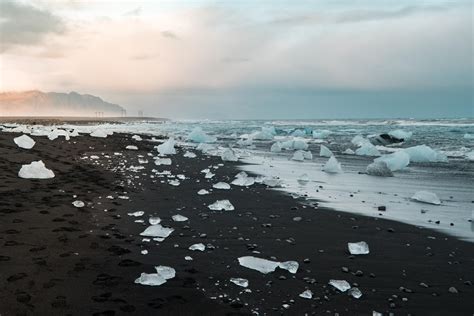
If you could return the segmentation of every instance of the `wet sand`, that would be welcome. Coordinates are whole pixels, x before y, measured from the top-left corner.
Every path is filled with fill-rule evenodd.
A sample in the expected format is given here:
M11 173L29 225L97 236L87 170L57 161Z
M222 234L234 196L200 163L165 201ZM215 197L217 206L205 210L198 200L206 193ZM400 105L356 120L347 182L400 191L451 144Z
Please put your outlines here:
M44 137L34 137L37 143L32 150L18 149L12 140L17 134L0 133L0 315L226 315L250 313L300 315L307 314L371 315L373 310L389 315L471 315L474 311L474 267L474 245L433 231L395 222L331 211L256 184L248 188L232 186L231 190L214 190L208 195L197 195L200 189L212 189L212 184L221 181L230 183L237 172L237 163L227 163L212 172L216 174L212 179L205 179L201 170L222 163L220 158L197 155L195 159L184 158L179 148L171 166L156 166L148 153L156 154L153 142L132 140L130 135L115 135L104 140L83 136L66 141L61 138L51 141ZM237 259L242 256L253 256L280 261L295 260L301 264L296 275L280 269L266 275L240 266ZM136 211L145 211L144 222L152 215L161 217L163 225L172 227L176 230L163 242L143 242L140 233L149 225L135 222L139 218L126 215ZM157 288L134 284L134 280L143 272L152 273L158 264L176 268L176 277ZM21 165L40 158L57 176L49 180L29 180L17 178ZM359 300L336 290L327 284L330 279L344 279L361 290L363 295ZM170 186L166 178L150 177L152 170L170 170L173 175L184 174L187 178L178 186ZM350 257L346 243L364 240L370 245L370 255ZM235 207L234 211L210 211L206 206L220 199L229 199ZM132 171L118 164L126 160L125 166L139 166L137 154L150 161L143 170ZM248 278L250 293L229 282L230 277ZM207 245L205 252L189 251L188 246L201 242ZM315 294L311 301L297 296L307 288ZM185 222L172 222L171 215L180 214L190 218ZM76 208L70 203L79 199L86 203L85 208ZM139 151L126 151L125 147L131 144L138 145ZM80 159L84 156L98 155L99 159ZM194 260L186 261L184 256L192 256ZM114 152L121 152L124 156L115 156ZM140 254L146 248L148 255Z

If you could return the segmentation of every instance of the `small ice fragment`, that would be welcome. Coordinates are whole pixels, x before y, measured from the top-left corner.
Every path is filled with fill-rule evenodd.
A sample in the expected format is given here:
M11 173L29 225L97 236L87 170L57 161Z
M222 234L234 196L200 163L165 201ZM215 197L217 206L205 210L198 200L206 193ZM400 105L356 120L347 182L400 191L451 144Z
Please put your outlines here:
M173 228L164 227L160 224L156 224L148 227L141 233L140 234L141 236L150 237L156 237L165 238L169 236L174 230Z
M342 173L343 171L341 165L334 156L331 156L324 166L323 169L326 173Z
M170 165L172 164L172 160L169 158L155 158L155 165Z
M362 255L369 254L369 247L367 243L363 241L359 241L361 242L349 243L348 244L348 248L351 255Z
M333 152L327 147L321 144L320 147L320 156L322 157L326 157L328 158L334 156Z
M35 141L30 137L27 135L24 135L14 138L14 141L17 146L24 149L30 149L35 145Z
M205 246L204 244L200 243L196 244L194 244L189 247L189 250L196 251L204 251L206 247Z
M239 278L231 278L230 281L231 282L241 287L247 288L249 284L248 280L247 279Z
M138 150L138 147L134 145L129 145L125 147L127 148L125 149L130 150Z
M347 281L343 280L337 280L331 279L328 284L334 287L338 290L342 292L344 292L348 291L351 287L349 283Z
M97 129L90 133L91 138L92 137L101 138L106 138L108 135L109 134L105 131L101 129Z
M208 207L210 210L214 210L218 211L220 210L231 211L235 209L234 207L229 200L218 200L214 203L209 205Z
M372 176L387 177L393 177L393 173L392 172L387 165L388 164L384 161L377 161L372 163L367 166L366 171L367 174Z
M349 155L354 155L355 153L352 149L348 148L342 153Z
M179 214L174 215L172 217L173 221L177 222L181 222L189 220L188 219L188 218Z
M279 142L274 143L271 147L270 150L272 152L278 153L276 152L281 152L282 148L281 143Z
M205 176L206 179L210 179L214 177L215 175L215 174L209 171L209 172L206 173Z
M255 182L255 178L253 177L249 177L246 172L241 172L235 176L235 180L232 181L233 186L234 185L241 186L250 186L254 184Z
M391 154L385 155L375 159L374 162L385 162L388 168L392 171L396 171L401 170L408 166L410 162L410 155L408 154L404 151L399 151Z
M363 156L380 156L380 153L376 147L367 140L368 141L364 143L355 151L356 155Z
M262 273L267 274L275 271L279 264L279 262L272 261L255 257L251 256L246 256L238 258L238 260L240 265L245 267L251 269L258 271Z
M202 189L198 191L198 195L205 195L209 194L209 191L205 190L206 189Z
M172 180L168 181L169 184L173 186L179 186L180 184L181 183L177 180Z
M295 274L297 271L299 267L299 266L298 262L294 261L285 261L287 262L283 262L279 263L278 267L282 269L284 269L288 271L293 274Z
M150 225L156 225L160 223L161 221L160 217L150 217L149 220L148 219Z
M22 166L18 174L19 178L30 179L47 179L54 178L55 176L53 171L49 169L46 168L44 163L40 160L41 161L34 161L29 164L25 165L22 165Z
M175 142L173 138L170 138L162 144L157 146L156 147L158 151L161 155L172 155L176 154L176 151L174 147L175 146Z
M142 140L141 136L137 135L133 135L131 138L137 141L142 141Z
M155 268L157 272L157 274L161 275L164 279L168 280L174 278L176 274L176 272L174 268L166 266L156 266Z
M128 214L129 216L138 217L142 216L144 215L144 211L135 211L137 212L129 213Z
M73 202L72 201L72 205L76 207L77 208L81 208L85 206L85 203L83 201L77 200Z
M163 284L166 283L166 279L164 277L157 273L152 274L142 273L139 278L136 279L134 283L143 285L152 286L158 286Z
M348 293L353 297L357 299L360 299L358 298L362 297L362 293L358 288L354 287L355 288L351 288Z
M190 256L185 256L185 260L187 261L191 261L194 259Z
M143 255L147 255L148 254L148 250L142 250L141 253Z
M214 183L213 188L217 189L221 189L226 190L230 189L232 187L227 183L223 182L219 182L215 184Z
M198 156L194 153L189 151L186 151L183 156L183 157L188 158L195 158Z
M233 162L238 161L238 158L234 151L230 148L228 148L222 153L221 158L224 161L231 161Z
M413 195L411 199L424 203L432 204L436 205L440 205L442 203L441 202L437 195L434 193L427 191L418 191Z
M310 290L306 290L300 294L299 293L299 297L307 299L312 299L313 295L313 292Z

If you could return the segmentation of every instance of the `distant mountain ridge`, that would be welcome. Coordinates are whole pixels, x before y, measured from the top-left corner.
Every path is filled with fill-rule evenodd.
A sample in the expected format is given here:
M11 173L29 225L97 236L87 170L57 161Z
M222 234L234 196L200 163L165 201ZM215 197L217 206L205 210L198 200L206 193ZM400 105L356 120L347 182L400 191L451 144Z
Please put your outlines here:
M80 94L76 92L63 93L53 92L45 92L33 90L32 91L16 92L6 92L0 93L0 116L78 116L95 117L99 116L110 117L123 116L125 109L119 105L110 103L103 100L99 97L88 94Z

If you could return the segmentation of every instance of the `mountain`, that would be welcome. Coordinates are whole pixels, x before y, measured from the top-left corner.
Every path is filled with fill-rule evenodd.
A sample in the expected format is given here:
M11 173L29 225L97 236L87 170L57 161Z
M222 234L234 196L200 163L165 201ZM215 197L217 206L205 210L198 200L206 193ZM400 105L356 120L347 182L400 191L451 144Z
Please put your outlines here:
M77 116L94 117L98 116L111 117L123 116L125 110L121 106L107 102L98 97L87 94L80 94L76 92L65 93L49 92L45 93L40 91L34 90L35 91L13 92L8 92L0 93L0 116Z

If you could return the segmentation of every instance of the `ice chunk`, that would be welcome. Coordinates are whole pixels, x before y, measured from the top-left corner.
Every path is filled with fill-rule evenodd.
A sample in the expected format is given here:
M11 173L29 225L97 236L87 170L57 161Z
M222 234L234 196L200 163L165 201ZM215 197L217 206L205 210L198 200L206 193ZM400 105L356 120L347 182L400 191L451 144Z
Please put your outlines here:
M294 261L285 261L287 262L282 262L278 264L278 267L282 269L286 270L293 274L295 274L297 271L299 267L299 266L298 262Z
M331 131L327 130L314 130L312 133L313 138L318 139L324 139L328 137L331 133Z
M362 136L361 135L357 135L351 140L352 144L353 144L359 147L364 145L365 144L370 144L370 141Z
M215 174L209 171L209 172L206 173L205 176L206 179L210 179L214 177L215 175Z
M305 174L300 175L297 180L298 182L302 182L305 183L310 181L310 179L308 175L309 174L303 173Z
M19 178L30 179L47 179L54 178L55 176L53 171L49 169L46 168L44 163L40 160L41 161L34 161L29 164L25 165L22 165L22 166L18 174Z
M189 220L188 219L188 218L182 215L178 214L172 216L173 221L177 222L181 222Z
M418 191L413 195L411 199L424 203L432 204L436 205L440 205L442 203L441 202L437 195L434 193L427 191Z
M161 155L171 155L176 154L176 151L174 147L175 146L175 142L173 138L170 138L162 144L157 146L156 147L158 151Z
M209 205L208 208L211 210L219 211L222 210L226 211L230 211L234 210L234 207L229 200L218 200L214 203Z
M250 177L244 172L240 172L240 173L236 175L234 180L232 182L233 185L242 186L250 186L254 184L255 183L255 179L254 177Z
M202 151L204 153L208 153L216 149L214 146L206 143L201 143L195 148L198 150Z
M360 299L358 298L362 297L362 293L358 288L354 287L355 288L351 288L348 293L353 297L357 299Z
M47 135L50 140L54 140L58 138L60 136L64 136L66 140L69 140L70 138L69 134L67 131L59 129L54 129Z
M293 141L293 149L298 150L306 150L308 148L308 144L303 140L297 139Z
M323 169L324 172L329 173L342 173L343 171L341 165L334 156L331 156L324 166Z
M342 292L344 292L348 291L351 287L349 283L347 281L343 280L337 280L331 279L328 284L334 287L338 290Z
M251 256L246 256L238 258L238 260L240 265L245 267L251 269L258 271L262 273L267 274L271 272L274 272L277 267L279 266L279 262L272 261L255 257Z
M231 161L233 162L238 161L238 158L234 151L230 148L228 148L222 153L221 158L224 161Z
M328 158L334 156L333 152L327 147L323 145L320 145L320 156L322 157L326 157Z
M348 148L342 153L349 155L354 155L355 153L352 149Z
M153 216L155 217L150 217L149 220L148 219L150 225L156 225L160 223L161 222L161 218L159 217Z
M393 175L392 171L390 170L385 161L376 161L378 162L374 162L367 166L366 171L368 175L384 177L392 177Z
M308 160L312 160L313 158L312 153L309 151L307 151L299 150L295 152L292 158L292 160L298 161L302 161L306 159Z
M467 133L465 134L464 135L464 139L473 140L474 138L474 134L471 134Z
M179 186L180 184L180 182L179 181L175 179L176 180L169 180L168 183L173 186Z
M201 243L196 243L198 244L194 244L189 247L189 250L196 251L204 251L206 247L205 245Z
M83 201L77 200L73 202L72 201L72 205L77 208L81 208L85 206L85 203Z
M313 295L313 292L310 290L306 290L300 294L299 293L299 297L306 299L312 299Z
M219 182L215 184L214 183L213 188L218 189L222 189L227 190L231 188L231 186L227 183L223 182Z
M17 146L24 149L30 149L35 145L35 141L30 137L27 135L24 135L14 138L14 141Z
M355 151L356 155L363 156L380 156L380 152L378 150L374 145L369 142L365 143L364 143Z
M127 214L130 216L135 217L139 217L143 216L145 212L143 211L135 211L137 212L129 213Z
M361 242L349 243L348 244L348 249L351 255L364 255L369 254L369 247L367 243L363 241L359 241Z
M141 236L150 237L156 237L165 238L169 236L174 230L173 228L164 227L160 224L156 224L148 227L141 233L140 234Z
M410 156L410 161L415 162L448 162L447 156L442 153L434 150L428 146L424 145L416 146L404 149L404 152Z
M241 287L247 288L249 284L248 280L247 279L239 278L231 278L230 281L231 282Z
M282 148L281 144L280 142L276 142L271 146L270 151L273 152L281 152Z
M413 133L408 131L400 130L402 129L398 129L396 130L392 130L387 134L398 139L402 139L405 141L409 140L412 137Z
M474 161L474 149L473 151L466 153L466 159L470 161Z
M157 272L157 274L161 275L164 279L168 280L174 278L176 274L176 270L174 268L167 266L156 266L155 268Z
M166 283L166 279L158 273L150 274L145 273L141 273L140 277L135 280L135 283L138 284L150 286L159 286L165 283Z
M92 137L101 138L106 138L108 135L109 134L105 131L101 129L97 129L90 133L91 138Z
M142 140L141 136L137 135L133 135L131 138L137 141L142 141Z
M402 151L398 151L391 154L381 156L381 157L375 159L374 162L384 162L391 171L396 171L401 170L408 166L410 162L410 157L406 152Z
M125 149L130 150L138 150L138 147L134 145L129 145L125 147L127 148Z
M198 191L198 195L205 195L209 194L209 191L205 190L206 189L202 189Z
M169 158L155 158L155 165L170 165L172 164L172 160Z
M306 134L305 130L299 129L295 129L291 134L292 136L297 137L305 137L306 135Z
M183 156L183 157L188 158L195 158L198 156L194 153L189 151L186 151Z
M188 134L187 139L193 142L198 143L212 143L216 141L217 140L215 137L207 135L200 127L195 127L192 132Z

